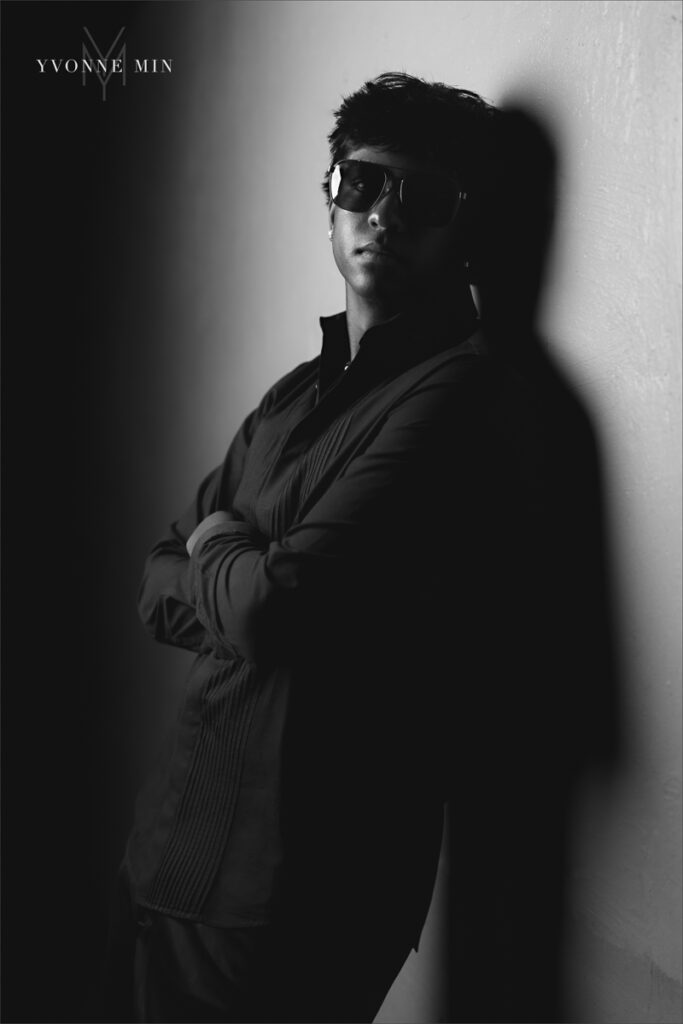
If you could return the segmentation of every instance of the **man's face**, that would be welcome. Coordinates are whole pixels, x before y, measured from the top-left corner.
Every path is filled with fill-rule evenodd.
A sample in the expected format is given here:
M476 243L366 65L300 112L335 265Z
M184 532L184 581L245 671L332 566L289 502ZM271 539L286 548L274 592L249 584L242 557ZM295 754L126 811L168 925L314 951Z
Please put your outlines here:
M332 246L335 261L350 290L362 301L383 305L398 310L408 300L434 285L440 276L453 267L453 240L456 232L457 214L446 227L426 226L406 215L399 199L397 187L393 187L367 212L350 212L330 203L330 225L333 229ZM387 165L394 169L410 172L439 171L433 164L402 154L374 147L364 146L347 153L347 159Z

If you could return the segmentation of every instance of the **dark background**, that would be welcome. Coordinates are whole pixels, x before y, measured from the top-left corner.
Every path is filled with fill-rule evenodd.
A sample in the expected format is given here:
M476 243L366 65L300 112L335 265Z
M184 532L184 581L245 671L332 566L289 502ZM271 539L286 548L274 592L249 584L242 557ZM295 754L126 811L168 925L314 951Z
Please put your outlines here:
M146 495L146 475L137 448L155 404L155 371L163 338L141 344L140 329L158 287L164 236L159 230L164 186L173 158L172 120L193 72L182 48L192 4L66 3L6 3L2 4L3 256L3 887L3 1021L74 1021L100 959L107 908L142 769L137 758L147 698L151 709L155 694L135 695L133 683L150 654L141 630L140 651L121 644L121 635L136 636L135 594L146 551L158 526ZM128 56L174 57L174 75L128 75L125 87L113 76L104 101L94 75L84 88L80 74L39 74L36 57L80 58L85 24L104 53L123 25Z

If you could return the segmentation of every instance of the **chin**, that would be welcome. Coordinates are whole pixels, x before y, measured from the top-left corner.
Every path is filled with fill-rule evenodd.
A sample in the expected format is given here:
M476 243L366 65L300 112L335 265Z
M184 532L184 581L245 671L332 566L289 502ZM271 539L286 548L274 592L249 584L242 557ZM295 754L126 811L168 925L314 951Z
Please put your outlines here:
M354 291L361 297L369 301L393 301L412 292L411 282L406 277L395 273L379 272L377 273L366 273L355 276L355 280L350 283Z

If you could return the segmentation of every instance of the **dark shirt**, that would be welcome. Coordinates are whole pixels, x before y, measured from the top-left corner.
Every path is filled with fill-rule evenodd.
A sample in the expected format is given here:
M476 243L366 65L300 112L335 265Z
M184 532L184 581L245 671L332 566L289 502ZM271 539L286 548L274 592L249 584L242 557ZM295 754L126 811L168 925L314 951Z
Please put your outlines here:
M530 505L511 469L505 400L510 383L480 347L474 306L466 302L447 315L402 315L367 331L351 364L345 314L322 319L323 351L276 382L239 430L222 465L204 480L192 505L150 552L140 594L140 616L156 640L197 651L169 754L139 799L136 824L128 843L127 861L139 903L172 915L227 926L266 922L282 906L308 907L313 914L380 915L418 936L428 907L439 852L449 736L445 715L454 687L472 685L471 670L483 592L491 582L484 567L496 559L487 509L505 489L508 508ZM224 509L230 519L207 529L188 558L185 542L203 518Z

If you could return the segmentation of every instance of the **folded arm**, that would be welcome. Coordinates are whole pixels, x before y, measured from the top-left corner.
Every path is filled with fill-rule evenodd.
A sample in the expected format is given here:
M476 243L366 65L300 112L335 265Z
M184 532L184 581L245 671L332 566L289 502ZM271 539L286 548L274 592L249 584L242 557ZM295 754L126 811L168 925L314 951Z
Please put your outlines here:
M225 646L197 616L192 591L189 555L186 546L187 540L198 525L220 507L228 509L239 484L246 454L257 423L258 411L254 411L244 422L230 447L224 463L204 479L192 504L181 518L170 526L167 532L152 549L146 561L138 598L139 613L143 623L155 639L161 642L196 651L211 649L219 651ZM224 519L234 519L233 513L226 510L221 514Z
M192 599L200 622L214 637L238 650L248 660L258 662L294 656L325 620L327 611L345 608L348 628L377 601L394 601L411 592L412 583L439 574L438 539L441 524L452 530L452 516L458 495L471 485L471 464L476 431L473 418L465 413L465 406L474 404L452 382L424 384L379 424L373 440L314 505L278 542L267 542L246 523L227 520L205 522L192 540L189 575Z

